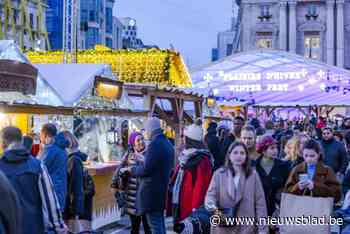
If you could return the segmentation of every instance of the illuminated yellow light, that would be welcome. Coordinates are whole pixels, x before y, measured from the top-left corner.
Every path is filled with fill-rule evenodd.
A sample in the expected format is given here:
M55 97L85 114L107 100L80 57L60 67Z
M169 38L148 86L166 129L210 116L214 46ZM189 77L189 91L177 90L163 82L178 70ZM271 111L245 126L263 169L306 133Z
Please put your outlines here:
M135 50L112 50L103 46L97 46L92 50L79 51L77 57L77 63L110 64L113 72L118 78L121 81L133 83L146 83L185 87L191 87L192 83L187 68L179 54L173 51L168 50L148 49L133 51ZM55 64L64 62L64 55L63 51L54 51L44 52L32 51L26 54L30 61L35 64ZM72 61L74 55L70 54L68 56L68 61Z
M103 83L99 83L96 90L97 91L97 95L103 97L110 99L114 99L118 97L121 90L120 91L120 87L115 85Z
M215 100L212 98L208 98L207 101L208 107L213 107L215 104Z

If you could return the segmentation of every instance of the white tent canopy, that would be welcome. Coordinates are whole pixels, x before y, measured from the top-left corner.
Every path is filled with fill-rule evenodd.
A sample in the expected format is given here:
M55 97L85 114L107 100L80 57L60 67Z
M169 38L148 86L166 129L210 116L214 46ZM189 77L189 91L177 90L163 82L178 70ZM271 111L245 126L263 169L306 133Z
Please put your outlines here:
M52 88L53 88L58 95L61 101L64 106L74 106L75 103L79 101L82 96L86 94L90 90L92 90L96 76L101 76L116 80L112 73L110 66L101 64L34 64L34 65Z
M288 106L297 105L350 105L350 72L346 70L334 66L330 66L319 61L308 59L298 55L281 51L267 50L261 51L253 51L235 54L222 60L198 68L191 71L191 75L195 90L200 91L207 95L211 93L219 100L247 103L248 102L260 105L284 105Z

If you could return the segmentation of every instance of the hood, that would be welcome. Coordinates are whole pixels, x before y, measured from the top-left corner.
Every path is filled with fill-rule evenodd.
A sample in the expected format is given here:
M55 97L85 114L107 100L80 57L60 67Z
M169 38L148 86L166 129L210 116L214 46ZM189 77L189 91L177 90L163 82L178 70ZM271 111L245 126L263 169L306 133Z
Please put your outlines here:
M87 154L84 153L80 151L78 151L73 153L72 153L68 156L70 157L74 155L74 156L79 157L82 161L86 161L88 157Z
M64 150L69 147L69 141L66 140L63 133L61 132L57 134L55 138L55 145L56 145L62 149Z
M186 168L192 168L198 164L204 157L207 157L211 162L213 167L213 159L211 154L208 150L202 149L188 149L183 151L182 159L178 159L183 162L180 162L185 169Z
M217 124L212 122L211 122L208 127L207 132L209 135L216 135L217 131Z
M4 152L3 157L4 160L10 163L19 163L23 161L27 160L30 155L27 150L23 147L24 148L12 149L8 150Z

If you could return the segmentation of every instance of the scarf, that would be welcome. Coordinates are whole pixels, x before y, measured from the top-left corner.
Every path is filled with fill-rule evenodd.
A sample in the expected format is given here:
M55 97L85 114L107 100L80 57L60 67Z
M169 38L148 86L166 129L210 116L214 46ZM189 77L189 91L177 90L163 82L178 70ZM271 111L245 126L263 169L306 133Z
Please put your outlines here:
M183 150L179 157L179 168L175 181L173 189L172 201L173 209L173 216L175 221L178 216L179 216L180 198L181 186L184 178L185 170L194 167L206 156L211 160L212 165L213 165L213 161L211 156L209 152L206 150L200 150L192 148L190 149Z

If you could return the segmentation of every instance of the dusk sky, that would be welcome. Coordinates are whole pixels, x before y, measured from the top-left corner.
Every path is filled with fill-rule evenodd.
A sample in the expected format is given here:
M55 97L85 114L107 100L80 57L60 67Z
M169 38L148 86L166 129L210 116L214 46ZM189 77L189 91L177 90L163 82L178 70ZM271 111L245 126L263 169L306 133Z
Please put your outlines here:
M217 32L224 31L230 28L231 17L232 13L232 0L222 0L218 1L208 0L117 0L115 4L114 14L118 17L131 17L137 19L138 31L138 37L142 39L145 44L157 45L161 48L169 48L171 43L181 53L188 66L191 67L209 63L211 56L211 48L216 47L217 39Z

